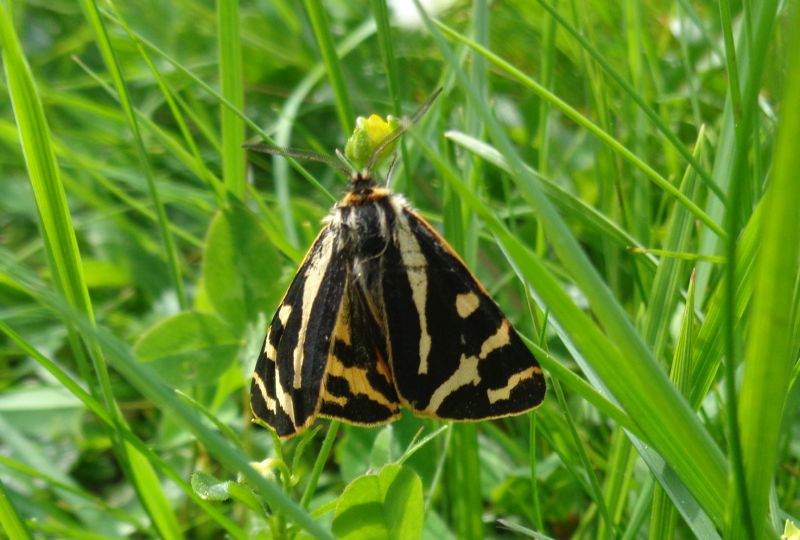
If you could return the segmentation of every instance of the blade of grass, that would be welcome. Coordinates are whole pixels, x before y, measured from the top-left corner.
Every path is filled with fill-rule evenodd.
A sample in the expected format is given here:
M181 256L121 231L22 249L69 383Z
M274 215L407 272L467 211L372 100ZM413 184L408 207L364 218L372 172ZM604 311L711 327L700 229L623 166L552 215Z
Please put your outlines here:
M709 173L697 160L679 139L675 133L664 121L654 109L650 107L640 93L611 66L600 51L589 43L582 33L577 30L573 25L558 13L554 6L544 0L536 0L560 26L564 28L581 46L613 81L620 86L623 90L647 116L653 123L661 135L670 143L701 177L705 183L720 199L724 200L724 193L714 182Z
M168 269L170 274L178 302L182 309L186 309L188 304L182 279L178 255L168 224L166 210L162 203L142 137L127 87L126 81L116 57L114 49L94 0L79 0L83 9L88 22L93 31L96 44L100 51L106 66L112 77L133 138L138 159L146 179L153 207L158 219L158 225Z
M610 401L587 382L567 368L540 346L523 336L523 340L533 351L537 359L551 377L555 377L570 390L593 406L604 416L614 421L641 439L645 437L630 417L614 403Z
M695 283L694 276L691 277L681 325L681 329L670 370L670 379L674 382L676 387L683 395L687 395L690 389L691 364L694 335L694 287ZM675 537L675 512L664 491L660 486L656 486L653 498L650 527L650 540L668 540Z
M751 84L747 85L742 93L742 111L737 123L735 107L733 113L735 142L734 146L732 172L728 194L728 205L725 211L725 224L727 235L724 244L724 252L727 262L723 279L725 307L724 311L725 371L724 377L726 434L733 487L730 491L727 511L725 534L732 538L756 538L756 532L763 534L764 522L754 522L748 488L748 482L745 477L742 436L740 432L736 385L736 369L741 356L740 345L737 339L736 299L737 279L737 242L741 229L742 202L746 187L753 179L749 165L749 157L752 150L750 140L758 115L758 97L764 66L750 62L743 74ZM752 50L754 57L765 57L768 47L778 4L777 0L768 0L760 4L765 8L759 21L761 39L757 41L743 40L744 48ZM738 86L739 81L735 81L731 86ZM774 218L766 223L774 223ZM760 517L767 515L764 511Z
M436 27L454 39L467 45L488 59L505 73L517 80L533 91L542 98L547 100L568 117L594 135L610 147L624 159L640 170L654 183L685 206L701 221L719 237L724 238L725 234L724 230L698 206L679 192L671 183L641 159L606 132L575 109L538 83L504 60L467 37L457 32L440 21L434 20Z
M662 256L652 284L643 325L643 337L651 345L655 358L661 358L667 340L669 329L669 317L680 297L680 283L684 275L685 263L681 260ZM688 211L680 205L675 205L670 216L664 247L665 250L675 252L688 251L694 223ZM696 197L694 169L687 168L679 189L690 198ZM702 151L704 138L704 127L701 127L693 156L697 159Z
M241 23L239 19L239 0L217 0L217 19L219 58L219 72L221 95L238 110L244 110L244 99L241 44L239 29ZM242 148L244 143L244 125L239 115L227 107L221 106L220 110L221 118L223 174L223 181L228 190L241 200L245 192L245 153Z
M30 531L12 503L2 479L0 479L0 524L2 524L3 529L8 536L9 540L32 540L33 538Z
M481 471L477 427L470 423L452 425L453 434L450 457L452 469L457 470L457 474L449 475L447 479L452 499L460 513L455 521L458 537L470 540L481 540L485 535L482 518ZM468 266L474 266L477 250L478 241L473 212L455 196L447 183L442 185L442 198L444 202L444 230L457 252L462 253ZM471 7L472 32L475 40L481 43L488 42L488 27L492 18L485 0L473 0ZM474 56L471 66L469 84L478 95L486 96L488 92L486 61ZM480 160L475 159L467 163L466 184L477 187L482 164ZM479 116L473 108L467 108L465 122L467 131L478 136L482 130ZM466 49L461 61L468 62Z
M184 140L190 151L191 158L188 162L195 166L198 176L208 184L217 198L218 204L222 204L224 198L223 193L224 187L216 176L208 170L202 157L199 149L181 111L181 107L175 97L175 93L158 69L142 43L138 40L136 35L118 11L113 3L109 3L110 8L130 39L136 44L137 50L149 69L157 83ZM239 123L239 130L243 133L244 128L238 116L228 109L223 108L223 139L226 132L226 115L233 115ZM242 186L244 183L244 168L240 171ZM231 186L231 190L237 194L235 186ZM227 155L225 152L221 152L224 160ZM229 98L232 104L237 102L233 99ZM228 96L223 89L223 95ZM223 173L227 172L224 167ZM240 199L243 194L239 193ZM222 61L220 67L222 72ZM243 104L239 103L241 109Z
M275 144L279 147L289 146L292 132L292 126L301 104L314 87L326 75L325 66L317 63L297 85L285 102L276 121ZM273 159L274 166L275 192L278 205L289 242L293 245L297 244L298 240L291 208L287 158L276 156ZM375 32L375 24L371 21L366 21L342 41L337 52L337 58L345 56ZM288 163L293 164L296 170L303 170L295 160L289 158ZM337 199L323 188L324 192L332 202ZM305 172L305 178L310 179L310 175ZM323 187L317 183L319 189Z
M332 87L336 102L336 109L342 131L345 137L350 135L354 127L355 117L350 99L350 95L345 81L342 66L335 45L325 10L320 0L304 0L305 9L310 21L325 68Z
M577 451L580 462L588 482L589 489L589 493L598 509L601 516L604 522L610 537L614 528L614 523L605 502L600 484L595 473L594 468L589 457L584 444L578 433L576 425L568 406L561 386L557 380L553 379L552 386L561 409L571 436L574 449Z
M740 119L743 110L742 97L739 83L740 77L736 57L736 51L734 41L731 16L731 8L729 0L720 0L719 4L720 18L725 54L724 56L728 74L729 86L729 90L733 108L733 116L735 120Z
M380 48L382 61L384 66L388 82L390 96L395 116L402 117L403 113L401 99L401 79L393 43L393 38L388 8L386 0L371 0L372 11L376 24L376 32ZM406 176L411 169L406 146L405 138L401 138L399 142L401 159ZM413 186L410 178L406 178L406 186ZM409 191L407 194L410 198L412 195Z
M788 292L794 290L798 279L798 260L800 256L800 222L797 218L796 195L796 173L800 168L800 155L797 151L797 142L800 138L800 56L797 49L800 42L795 34L791 60L788 65L781 124L779 128L774 166L764 198L765 212L771 217L763 225L760 248L756 258L754 301L745 355L746 360L740 396L739 421L741 428L742 452L751 514L759 538L776 534L761 526L769 511L769 493L777 460L778 441L792 369L796 361L796 345L793 341L793 295ZM794 9L793 25L796 29L800 23L800 11Z
M73 226L52 144L52 138L31 72L24 57L12 23L4 6L0 3L0 44L3 50L3 62L19 131L19 136L39 212L40 227L43 235L50 269L58 287L73 310L84 316L90 325L94 325L94 315L83 273L81 259ZM109 432L119 464L136 489L139 499L160 533L165 538L181 538L177 520L153 470L139 452L122 441L115 425ZM114 397L104 356L98 345L84 335L74 332L70 317L64 321L70 329L72 350L79 360L84 353L83 345L77 337L79 334L86 344L106 407L116 425L125 423ZM82 374L87 382L91 381L84 366Z
M304 491L300 501L300 506L307 509L316 489L318 480L327 461L336 438L339 426L339 422L334 420L330 424L319 453L314 463L309 479L308 483Z
M539 181L542 191L565 213L611 240L621 247L629 248L634 247L645 249L644 244L606 216L550 179L526 166L527 172ZM450 130L445 133L445 137L505 171L510 173L510 167L506 159L494 148L487 144L461 132ZM657 261L656 257L648 256L646 260L646 267L655 270Z

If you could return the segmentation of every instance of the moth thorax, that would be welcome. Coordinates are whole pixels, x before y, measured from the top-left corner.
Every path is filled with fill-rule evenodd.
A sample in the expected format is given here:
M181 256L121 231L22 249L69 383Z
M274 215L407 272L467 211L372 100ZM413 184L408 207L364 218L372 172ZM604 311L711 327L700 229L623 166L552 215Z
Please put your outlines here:
M339 208L341 229L341 236L344 240L345 248L351 256L357 259L369 259L380 257L385 251L390 238L389 232L392 224L389 222L391 214L385 207L382 200L373 200L355 205Z

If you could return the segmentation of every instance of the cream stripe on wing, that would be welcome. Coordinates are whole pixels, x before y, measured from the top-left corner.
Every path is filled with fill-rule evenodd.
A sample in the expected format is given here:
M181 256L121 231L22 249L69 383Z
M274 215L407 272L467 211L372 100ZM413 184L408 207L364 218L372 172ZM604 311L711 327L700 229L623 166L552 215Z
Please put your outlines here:
M445 398L458 389L468 384L475 385L479 384L481 379L478 370L479 359L474 356L468 357L462 354L458 368L444 383L439 386L433 394L426 410L435 414Z
M392 203L397 213L397 221L398 227L396 231L398 245L412 291L412 298L416 308L420 324L420 334L419 351L420 363L418 369L419 374L427 374L428 366L428 358L431 347L431 337L428 332L426 309L428 287L427 268L427 262L421 251L419 243L410 228L407 216L403 213L402 200L398 201L393 199Z
M322 241L320 249L309 262L305 275L305 282L303 286L301 313L301 321L293 356L293 365L294 371L293 388L298 389L302 387L302 369L304 358L304 345L306 341L306 334L308 327L308 322L313 304L318 295L319 289L327 267L332 257L335 233L329 232Z
M521 382L528 379L531 379L535 373L541 373L541 369L534 366L533 366L510 376L505 387L497 389L487 389L487 395L488 399L491 404L501 400L506 400L510 398L511 391Z
M275 414L276 412L276 404L275 400L268 395L265 385L263 381L256 371L252 376L258 387L262 397L268 410Z

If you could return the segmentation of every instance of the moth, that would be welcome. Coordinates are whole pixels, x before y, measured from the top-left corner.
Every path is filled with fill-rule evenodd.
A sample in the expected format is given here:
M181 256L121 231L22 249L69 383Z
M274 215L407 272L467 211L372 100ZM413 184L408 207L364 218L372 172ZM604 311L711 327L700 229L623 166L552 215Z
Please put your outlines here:
M409 127L400 126L376 147L367 167L350 174L349 190L324 221L324 226L305 257L271 321L252 376L251 405L254 416L285 439L304 431L318 416L361 425L379 425L397 419L403 406L421 417L474 421L523 413L541 404L547 388L538 362L489 294L439 233L409 206L405 198L378 184L371 171L378 156ZM274 154L288 152L257 148ZM419 118L429 102L413 118Z

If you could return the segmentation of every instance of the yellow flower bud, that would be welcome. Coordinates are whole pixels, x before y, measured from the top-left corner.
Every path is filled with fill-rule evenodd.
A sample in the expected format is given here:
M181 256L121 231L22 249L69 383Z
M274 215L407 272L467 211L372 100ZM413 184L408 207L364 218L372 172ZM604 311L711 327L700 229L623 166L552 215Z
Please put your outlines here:
M385 120L377 114L373 114L367 118L361 117L356 118L356 126L345 147L345 156L359 168L363 167L370 162L378 148L399 126L399 121L396 117L389 115ZM381 155L375 161L375 165L392 153L396 145L396 141L381 151Z

